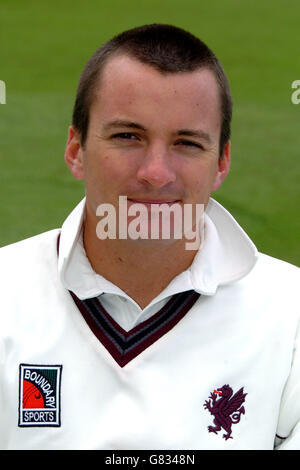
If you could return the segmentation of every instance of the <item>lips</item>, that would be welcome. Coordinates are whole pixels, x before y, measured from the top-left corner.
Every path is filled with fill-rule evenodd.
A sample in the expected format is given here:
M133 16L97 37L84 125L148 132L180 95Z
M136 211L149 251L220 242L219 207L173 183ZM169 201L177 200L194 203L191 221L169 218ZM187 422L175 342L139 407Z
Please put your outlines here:
M179 201L181 200L158 200L150 199L152 200L146 199L136 199L128 198L127 200L131 203L143 204L147 205L156 204L166 204L170 205L181 202Z

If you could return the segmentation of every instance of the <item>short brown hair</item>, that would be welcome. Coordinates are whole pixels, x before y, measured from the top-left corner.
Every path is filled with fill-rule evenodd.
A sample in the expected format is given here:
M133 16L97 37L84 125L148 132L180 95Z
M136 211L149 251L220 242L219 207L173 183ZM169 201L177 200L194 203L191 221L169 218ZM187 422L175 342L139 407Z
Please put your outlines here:
M222 121L219 145L220 156L223 155L224 148L230 137L231 131L232 107L232 98L228 79L220 62L206 44L190 33L180 28L171 25L151 24L128 30L114 37L99 48L88 61L80 77L73 113L72 123L79 133L82 146L85 143L88 131L89 121L89 113L96 85L103 69L109 58L116 55L125 54L153 67L162 73L191 72L204 67L209 68L214 74L220 90L221 102Z

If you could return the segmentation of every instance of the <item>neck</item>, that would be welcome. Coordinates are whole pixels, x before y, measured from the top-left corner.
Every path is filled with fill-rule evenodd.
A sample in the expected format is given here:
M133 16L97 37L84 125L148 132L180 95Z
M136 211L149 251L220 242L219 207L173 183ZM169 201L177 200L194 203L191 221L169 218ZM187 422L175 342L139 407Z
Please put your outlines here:
M84 245L87 256L95 272L99 274L116 285L134 300L141 308L145 308L171 281L174 277L188 268L191 264L196 254L197 250L186 250L185 245L186 239L175 240L167 244L157 241L139 241L115 239L108 239L102 240L97 237L95 225L87 216L84 229Z

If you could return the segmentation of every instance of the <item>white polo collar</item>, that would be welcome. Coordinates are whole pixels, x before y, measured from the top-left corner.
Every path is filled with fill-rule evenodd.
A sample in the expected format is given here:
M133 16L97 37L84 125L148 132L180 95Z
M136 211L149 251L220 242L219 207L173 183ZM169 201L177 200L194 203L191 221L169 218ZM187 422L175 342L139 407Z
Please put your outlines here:
M195 257L190 269L194 289L206 295L213 295L219 286L237 281L247 275L253 268L257 260L258 252L256 247L244 231L233 217L223 206L213 199L211 197L206 209L205 220L205 240L202 249L200 249Z
M181 291L192 289L204 295L215 295L218 286L237 281L249 273L256 263L258 253L254 244L228 211L217 202L211 198L207 207L205 215L205 234L204 241L191 266L187 270L175 277L167 287L152 301L150 305ZM82 242L82 229L85 211L85 197L75 208L64 222L61 231L58 267L61 280L66 289L71 290L81 299L96 297L104 293L115 294L130 299L120 288L104 278L93 270L85 253Z

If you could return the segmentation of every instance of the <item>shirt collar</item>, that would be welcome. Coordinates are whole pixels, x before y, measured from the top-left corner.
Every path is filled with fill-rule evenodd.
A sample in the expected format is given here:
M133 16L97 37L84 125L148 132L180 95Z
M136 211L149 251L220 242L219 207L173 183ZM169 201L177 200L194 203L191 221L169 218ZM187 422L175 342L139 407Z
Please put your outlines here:
M205 229L204 242L194 259L190 268L192 280L195 290L207 295L214 295L219 285L220 286L240 280L250 272L256 263L258 254L256 247L241 227L228 211L216 201L210 198L205 215Z
M168 296L181 291L191 289L205 295L214 295L217 290L218 286L237 281L249 273L256 263L257 257L257 249L251 240L228 211L212 198L210 198L205 214L204 225L204 240L189 269L175 277L167 287L155 300L156 302ZM58 266L61 281L65 288L72 291L81 299L95 297L105 293L117 294L129 298L120 288L104 278L93 270L85 253L82 241L82 230L85 212L85 197L75 208L67 218L64 223L61 230Z

